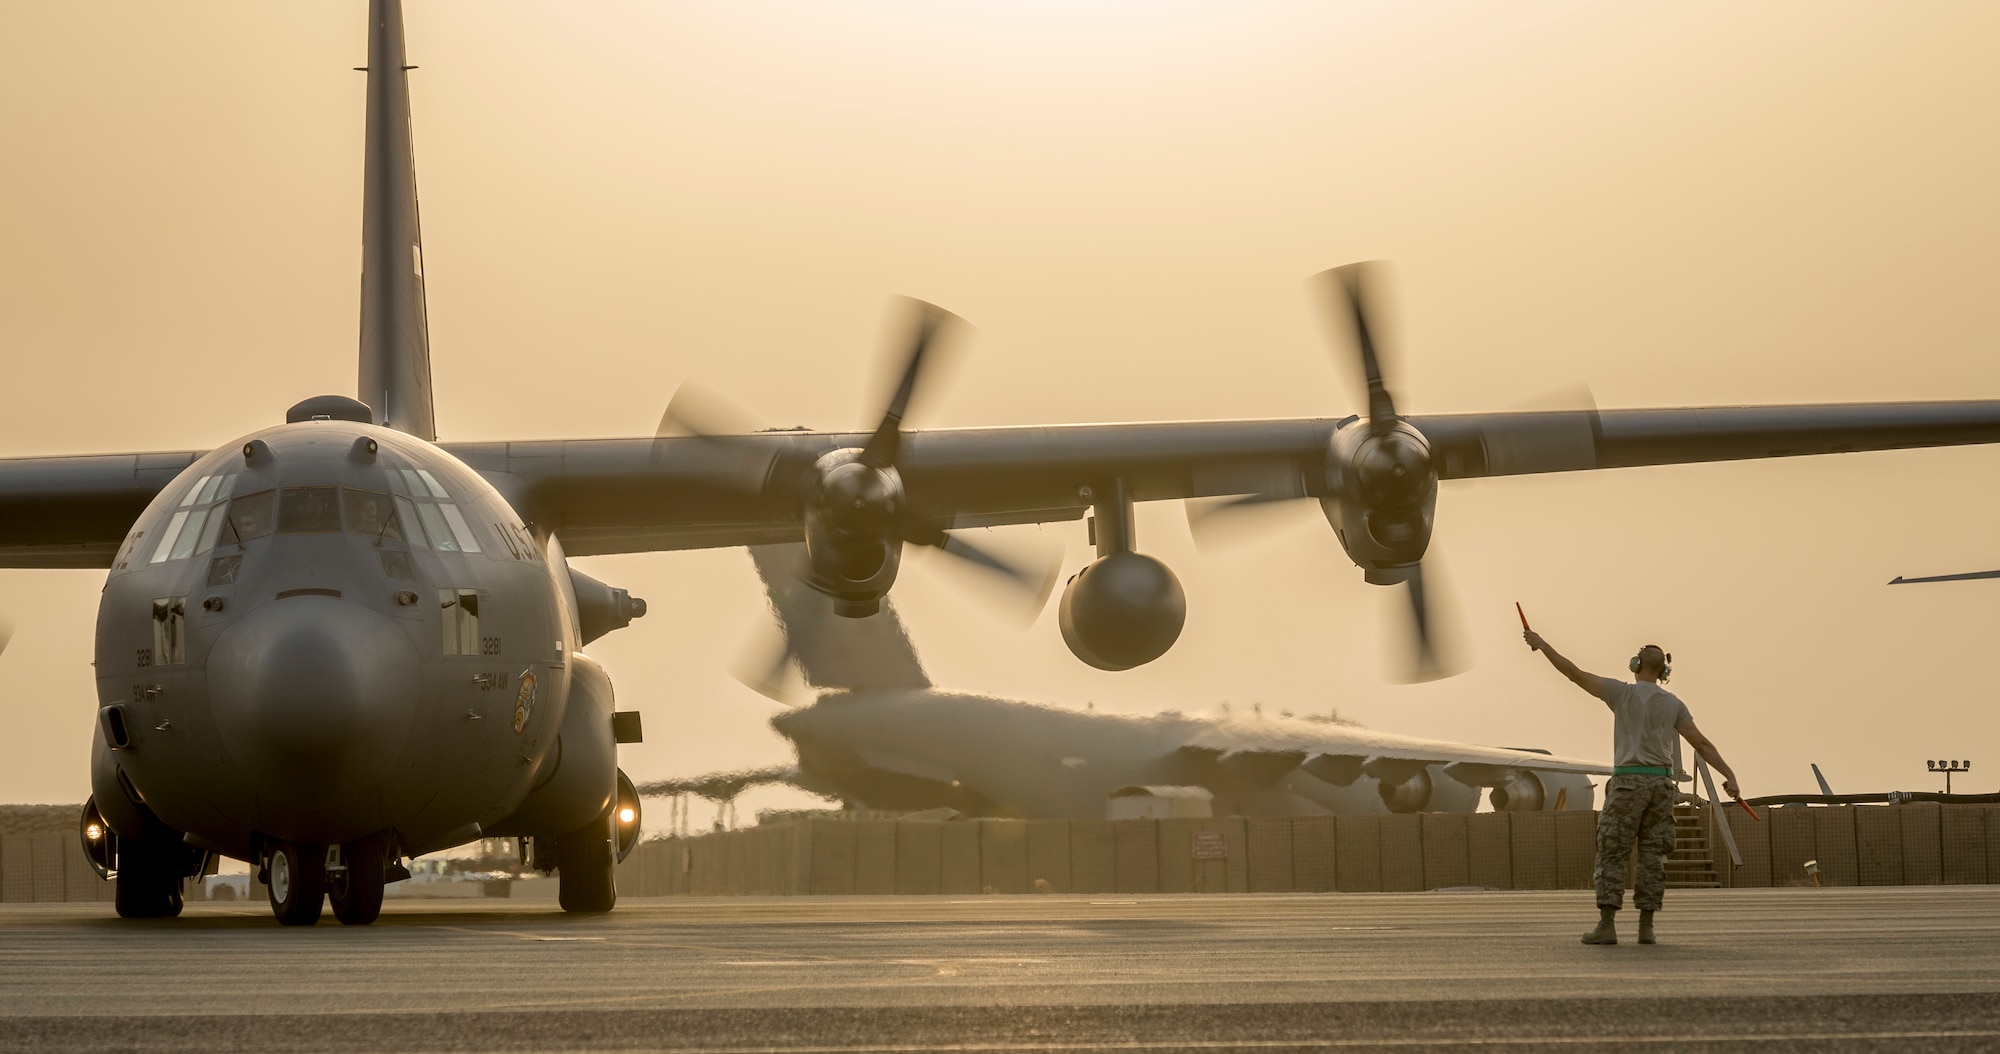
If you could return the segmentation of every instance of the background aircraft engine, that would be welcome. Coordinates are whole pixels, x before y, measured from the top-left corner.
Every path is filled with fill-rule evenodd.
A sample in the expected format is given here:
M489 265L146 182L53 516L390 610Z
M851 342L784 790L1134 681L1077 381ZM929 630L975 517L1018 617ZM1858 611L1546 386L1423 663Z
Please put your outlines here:
M1387 778L1380 779L1378 790L1382 800L1391 812L1400 814L1422 812L1430 803L1434 787L1433 779L1426 768L1418 768L1400 782L1392 782Z
M1519 770L1503 783L1493 786L1488 795L1494 811L1540 811L1553 808L1558 798L1563 800L1563 808L1589 810L1594 804L1593 784L1586 775L1551 771Z
M1060 628L1066 644L1078 658L1097 668L1109 671L1127 670L1156 659L1172 647L1185 624L1186 596L1174 573L1158 560L1135 551L1113 553L1087 566L1069 580L1060 603Z

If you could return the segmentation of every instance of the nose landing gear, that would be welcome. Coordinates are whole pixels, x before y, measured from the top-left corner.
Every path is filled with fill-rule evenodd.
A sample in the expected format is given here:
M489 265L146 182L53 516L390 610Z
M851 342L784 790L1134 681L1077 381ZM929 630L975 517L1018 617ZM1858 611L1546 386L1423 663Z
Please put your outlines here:
M345 845L326 847L300 846L287 843L269 843L266 873L271 908L281 925L308 926L319 922L325 903L330 899L335 917L346 925L368 925L380 916L388 870L387 839L379 833Z
M314 847L303 847L287 843L272 843L266 863L268 898L275 917L284 926L308 926L316 924L321 916L326 890L325 853Z

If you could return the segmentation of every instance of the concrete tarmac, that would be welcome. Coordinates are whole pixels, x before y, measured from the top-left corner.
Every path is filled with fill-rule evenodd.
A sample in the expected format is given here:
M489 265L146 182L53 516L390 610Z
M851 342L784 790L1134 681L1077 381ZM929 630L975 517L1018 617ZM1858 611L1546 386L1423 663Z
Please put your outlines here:
M2000 1050L2000 886L1672 891L1657 947L1635 944L1636 912L1622 912L1626 943L1606 949L1577 942L1595 916L1587 891L1321 895L626 899L610 916L568 917L543 902L392 902L374 927L279 928L262 904L195 904L177 921L123 922L104 904L0 904L0 1050L294 1051L621 1050L725 1051L1082 1050Z

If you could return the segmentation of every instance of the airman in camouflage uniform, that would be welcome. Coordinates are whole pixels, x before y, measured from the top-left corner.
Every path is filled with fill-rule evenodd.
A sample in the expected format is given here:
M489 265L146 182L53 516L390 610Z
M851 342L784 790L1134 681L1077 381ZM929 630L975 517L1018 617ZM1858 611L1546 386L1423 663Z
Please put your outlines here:
M1725 792L1740 797L1732 769L1693 721L1684 702L1660 686L1671 675L1670 656L1656 645L1644 645L1627 665L1636 676L1632 683L1587 673L1556 652L1535 631L1524 630L1524 639L1531 649L1541 651L1559 672L1610 708L1614 716L1614 774L1608 782L1597 830L1594 881L1600 916L1598 926L1582 938L1586 944L1616 945L1615 914L1622 907L1626 863L1635 842L1639 846L1634 899L1640 911L1639 943L1654 944L1653 914L1662 906L1665 883L1664 861L1676 841L1673 816L1676 734L1686 739L1724 778Z
M1672 777L1647 775L1613 775L1607 783L1596 832L1597 857L1593 875L1598 907L1615 911L1622 907L1627 871L1627 859L1636 838L1639 856L1634 877L1634 904L1645 914L1661 909L1665 888L1664 860L1676 844L1673 810L1675 787Z

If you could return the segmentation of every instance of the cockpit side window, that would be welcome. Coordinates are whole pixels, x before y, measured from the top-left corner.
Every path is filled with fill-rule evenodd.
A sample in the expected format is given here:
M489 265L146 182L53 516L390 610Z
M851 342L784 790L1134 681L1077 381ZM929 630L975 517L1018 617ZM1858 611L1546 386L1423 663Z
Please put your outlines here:
M433 548L443 551L452 552L459 551L459 546L437 505L427 502L416 505L421 522Z
M349 488L343 491L343 503L347 531L380 541L389 540L400 541L404 537L392 498L386 494Z
M427 545L422 527L414 504L407 497L397 496L394 500L400 527L406 532L408 540L413 547L423 547Z
M278 533L316 533L337 532L342 528L336 488L329 486L312 487L286 487L280 491L277 528Z
M183 559L193 554L208 551L220 521L219 504L228 498L236 478L235 473L218 473L201 476L190 485L156 538L149 562L154 563ZM129 546L116 563L119 568L125 567L134 553ZM135 532L130 543L134 545L144 532Z
M442 650L445 655L480 655L479 614L479 598L476 590L464 589L440 589L438 593L442 617Z
M158 665L178 665L186 663L185 642L185 596L154 598L152 606L153 634L152 663Z

